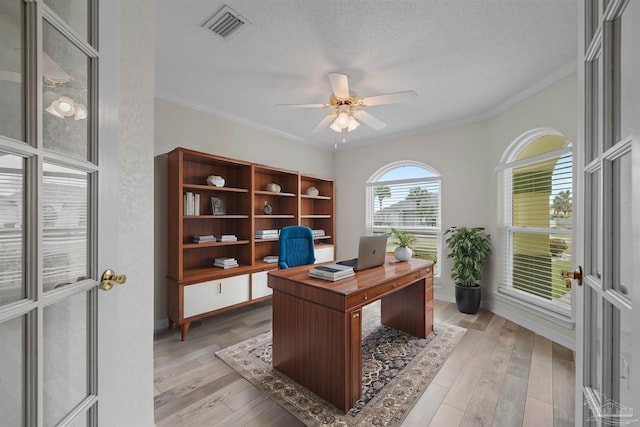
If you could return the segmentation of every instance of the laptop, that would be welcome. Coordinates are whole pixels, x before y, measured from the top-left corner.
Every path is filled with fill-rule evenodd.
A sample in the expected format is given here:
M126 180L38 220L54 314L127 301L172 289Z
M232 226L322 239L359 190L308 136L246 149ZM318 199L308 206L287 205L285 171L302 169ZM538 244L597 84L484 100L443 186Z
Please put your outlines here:
M386 252L387 240L387 235L382 235L380 236L361 236L359 242L358 257L350 260L339 261L338 264L350 266L354 268L354 270L358 271L379 266L384 264Z

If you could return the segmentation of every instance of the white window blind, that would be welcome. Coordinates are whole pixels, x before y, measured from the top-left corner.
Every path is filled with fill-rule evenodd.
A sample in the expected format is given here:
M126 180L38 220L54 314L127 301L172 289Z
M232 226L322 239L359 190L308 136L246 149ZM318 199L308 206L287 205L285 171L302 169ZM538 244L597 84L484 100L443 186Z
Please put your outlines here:
M567 154L530 162L519 162L519 166L505 169L505 223L503 229L503 284L512 295L521 295L528 301L569 315L571 306L571 293L560 274L561 270L571 270L573 204L572 199L573 178L572 173L572 154Z
M414 257L429 259L436 262L435 275L439 274L438 261L441 236L440 214L441 196L441 181L439 176L435 176L431 171L423 170L423 176L403 179L386 180L385 177L396 175L393 171L401 170L402 166L383 175L380 180L374 181L367 184L367 229L370 234L383 234L388 232L393 228L406 231L416 236L418 242L413 246L414 252ZM388 251L393 251L395 247L389 238Z

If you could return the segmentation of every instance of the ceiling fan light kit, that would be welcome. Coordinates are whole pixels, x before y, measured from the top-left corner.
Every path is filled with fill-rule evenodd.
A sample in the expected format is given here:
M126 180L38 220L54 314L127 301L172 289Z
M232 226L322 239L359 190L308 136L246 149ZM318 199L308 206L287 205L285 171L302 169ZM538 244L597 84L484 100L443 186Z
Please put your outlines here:
M343 104L338 107L338 113L337 111L336 116L329 128L337 132L343 132L345 131L350 132L360 126L359 122L354 118L352 109L351 105Z
M405 91L372 96L362 98L350 94L347 75L336 73L330 73L328 77L334 93L327 104L280 104L276 106L295 108L333 108L336 110L325 116L312 131L316 132L328 126L332 130L339 133L350 132L358 128L361 125L355 117L368 125L375 130L381 130L387 125L362 109L368 107L401 102L417 96L416 91Z

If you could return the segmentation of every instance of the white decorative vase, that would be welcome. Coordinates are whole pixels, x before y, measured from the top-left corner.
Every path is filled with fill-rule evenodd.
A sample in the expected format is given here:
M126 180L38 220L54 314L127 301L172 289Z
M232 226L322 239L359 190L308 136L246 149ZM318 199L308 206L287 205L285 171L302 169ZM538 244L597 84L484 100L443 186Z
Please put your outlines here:
M225 179L220 176L212 175L207 177L207 184L210 186L223 187L225 183Z
M408 261L411 259L412 255L412 251L413 250L408 247L397 247L394 251L394 255L397 260L400 261Z
M310 187L306 190L306 194L310 196L317 197L319 194L319 190L315 187Z
M275 193L280 193L281 189L281 186L275 183L271 183L267 184L267 191Z

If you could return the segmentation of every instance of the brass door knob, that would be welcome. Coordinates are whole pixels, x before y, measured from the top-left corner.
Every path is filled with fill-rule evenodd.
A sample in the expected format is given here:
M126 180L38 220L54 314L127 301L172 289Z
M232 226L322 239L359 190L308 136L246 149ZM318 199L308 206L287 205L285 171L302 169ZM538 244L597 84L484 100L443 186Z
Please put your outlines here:
M114 271L110 269L104 271L102 276L100 286L99 284L100 289L107 291L112 289L114 285L123 285L126 281L126 275L122 274L116 275Z
M561 272L561 276L564 280L567 288L571 288L571 281L572 279L577 280L577 282L578 286L582 286L583 274L581 265L577 267L579 268L572 272L567 271L563 270Z

